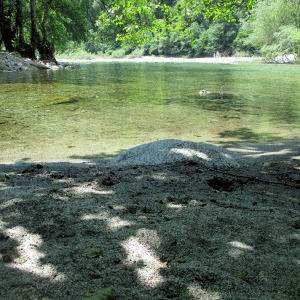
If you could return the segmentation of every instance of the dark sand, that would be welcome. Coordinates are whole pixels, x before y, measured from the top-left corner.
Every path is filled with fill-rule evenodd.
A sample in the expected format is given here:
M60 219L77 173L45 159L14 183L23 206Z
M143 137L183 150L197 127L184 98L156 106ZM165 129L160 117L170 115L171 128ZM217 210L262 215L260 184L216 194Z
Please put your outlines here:
M0 165L0 299L10 300L27 299L114 299L113 294L119 299L226 299L237 300L300 299L300 162L291 151L283 152L279 149L276 153L271 151L259 152L241 167L228 170L210 169L202 165L185 162L152 166L126 167L108 167L104 160L75 163L56 163ZM83 297L102 288L113 288L112 296Z

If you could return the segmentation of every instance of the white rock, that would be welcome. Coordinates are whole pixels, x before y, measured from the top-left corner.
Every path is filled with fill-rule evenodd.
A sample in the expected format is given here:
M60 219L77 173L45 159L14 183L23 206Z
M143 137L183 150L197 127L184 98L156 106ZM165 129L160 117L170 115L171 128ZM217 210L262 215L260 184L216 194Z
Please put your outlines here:
M276 62L279 63L287 63L292 61L296 59L297 57L297 55L291 54L286 54L288 55L277 56L275 59Z
M200 96L202 96L210 94L210 91L204 90L200 90L199 92Z

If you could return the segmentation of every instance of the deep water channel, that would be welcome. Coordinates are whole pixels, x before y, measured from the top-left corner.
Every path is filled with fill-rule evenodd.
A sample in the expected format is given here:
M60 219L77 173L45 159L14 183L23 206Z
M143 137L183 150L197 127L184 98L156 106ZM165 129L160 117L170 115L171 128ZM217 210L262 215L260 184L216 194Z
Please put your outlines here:
M83 158L101 158L114 156L131 147L160 139L178 139L224 145L232 143L292 140L300 138L300 67L292 65L240 64L164 63L106 62L102 63L84 64L81 69L50 71L0 73L0 162L14 161L49 160ZM198 95L201 89L210 90L210 94L206 96Z

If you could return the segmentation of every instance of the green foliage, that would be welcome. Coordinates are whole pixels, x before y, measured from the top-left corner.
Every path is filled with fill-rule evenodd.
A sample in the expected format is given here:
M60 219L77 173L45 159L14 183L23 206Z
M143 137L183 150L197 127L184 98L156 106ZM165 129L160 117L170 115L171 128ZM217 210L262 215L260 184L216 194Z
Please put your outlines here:
M87 42L88 30L87 12L89 8L85 6L85 1L54 0L51 9L49 13L49 20L47 23L47 30L53 41L54 41L57 48L62 48L70 38L74 43Z
M253 12L255 21L253 23L245 22L240 30L248 32L248 38L246 33L244 40L242 41L243 47L241 47L241 42L239 42L240 48L245 48L250 47L258 49L263 56L273 58L280 55L284 55L290 53L299 53L299 37L300 33L299 28L299 0L295 1L287 0L268 0L264 1L260 0Z
M132 0L125 2L119 1L105 1L105 7L101 0L95 1L91 10L94 20L100 15L96 22L95 26L90 26L88 41L84 48L77 46L77 50L71 53L82 56L99 55L119 58L124 56L135 57L140 57L144 55L195 57L213 56L217 51L221 52L229 50L236 56L244 56L261 55L272 57L289 53L299 53L300 0L259 0L255 8L251 11L250 20L248 11L255 2L235 1L226 1L213 3L212 1L181 0L176 2L164 0L164 4L157 0L150 1L142 0Z
M147 54L144 52L148 51L143 47L141 48L137 48L133 51L132 52L129 56L129 58L139 58Z
M248 29L242 26L238 32L237 36L233 42L234 54L236 56L250 56L256 53L256 49L251 43L247 43L246 40L252 32L252 30L250 29Z
M125 50L121 48L113 52L112 53L112 58L121 58L125 57Z
M187 30L190 24L198 18L200 14L206 18L220 19L224 19L228 21L235 21L234 13L238 10L245 12L253 6L256 0L231 0L214 2L210 0L183 0L177 1L174 7L168 5L161 2L159 4L148 0L133 0L125 1L118 0L112 1L106 4L106 9L102 11L97 22L98 29L97 40L101 42L110 43L117 41L128 44L140 45L147 41L153 41L173 31L178 35L192 36L191 31Z
M43 44L43 46L55 45L57 48L61 49L67 44L70 38L74 42L78 43L87 41L89 22L88 14L90 7L89 1L83 0L71 1L73 0L54 0L50 1L42 0L32 2L35 8L36 14L36 22L37 32L40 36ZM15 0L10 1L1 1L4 6L4 14L11 19L11 29L14 34L13 40L15 45L17 45L18 36L20 36L20 30L23 32L24 40L27 44L31 44L32 21L31 18L31 0L21 0L18 2ZM22 15L22 28L16 27L17 7L20 7ZM3 27L0 20L0 29L4 28ZM44 26L45 30L43 30L43 24ZM20 2L19 6L16 5Z
M207 45L209 41L208 34L207 30L203 30L200 35L198 39L195 42L193 46L194 52L195 50L195 56L199 57L201 56L205 56L206 54L206 45Z
M279 31L274 32L274 43L268 45L266 44L261 48L261 52L267 57L273 58L274 57L284 55L291 53L299 53L300 43L300 30L297 28L293 26L282 26L277 30Z

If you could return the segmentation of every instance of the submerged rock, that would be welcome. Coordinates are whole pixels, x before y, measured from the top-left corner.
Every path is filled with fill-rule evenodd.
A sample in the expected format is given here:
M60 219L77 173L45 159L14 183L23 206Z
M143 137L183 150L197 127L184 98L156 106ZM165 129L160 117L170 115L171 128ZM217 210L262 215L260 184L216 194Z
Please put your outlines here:
M200 96L204 96L210 94L210 91L204 90L200 90L199 92Z

